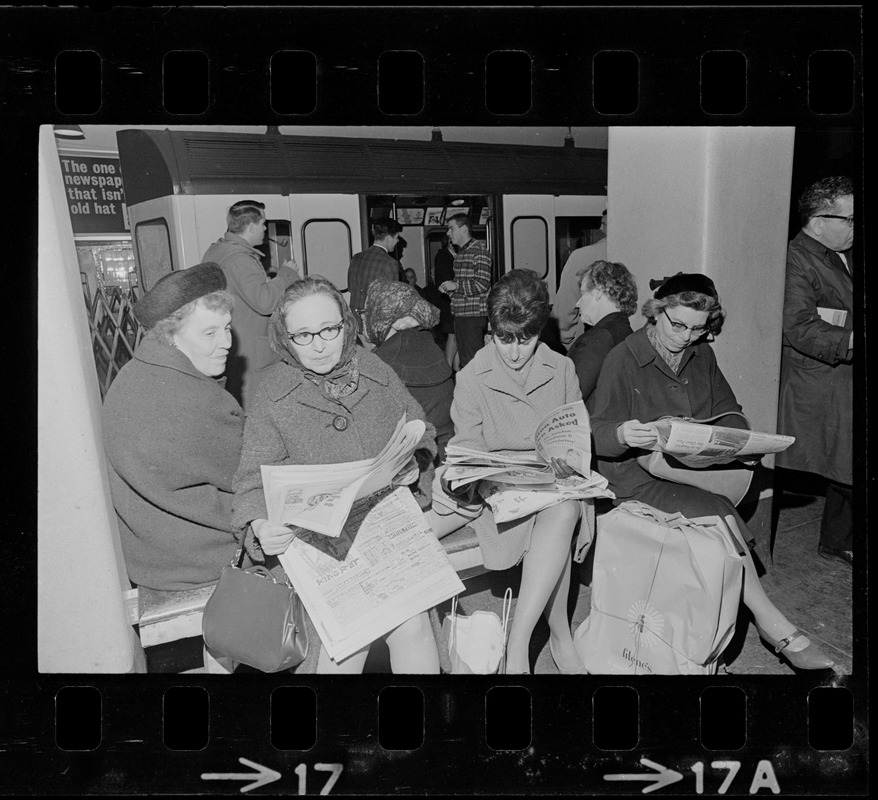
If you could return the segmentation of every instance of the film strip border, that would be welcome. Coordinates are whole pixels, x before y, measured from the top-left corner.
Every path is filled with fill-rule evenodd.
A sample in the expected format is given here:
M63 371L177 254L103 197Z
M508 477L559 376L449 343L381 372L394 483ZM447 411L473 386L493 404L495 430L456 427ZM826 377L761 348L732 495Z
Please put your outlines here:
M673 793L756 793L763 788L774 794L859 793L866 790L866 727L852 724L855 702L862 720L864 699L842 687L770 680L741 681L726 675L721 686L694 677L659 683L611 677L544 680L526 688L511 678L477 678L452 681L365 678L346 685L327 680L287 686L276 677L203 679L195 686L177 676L168 682L112 681L102 686L68 686L39 699L30 710L44 724L20 759L24 781L11 772L4 788L43 786L48 777L54 793L192 793L231 787L219 774L254 783L264 771L278 774L278 793L318 793L336 771L337 793L359 794L405 787L412 793L604 793L658 789L677 783Z
M856 7L553 9L446 8L440 9L288 9L271 8L111 10L85 17L76 9L5 10L10 29L23 28L24 36L11 36L5 58L8 74L2 100L5 112L87 123L134 113L142 124L196 122L302 124L458 124L530 124L551 119L557 124L799 124L807 120L848 125L861 111L861 10Z

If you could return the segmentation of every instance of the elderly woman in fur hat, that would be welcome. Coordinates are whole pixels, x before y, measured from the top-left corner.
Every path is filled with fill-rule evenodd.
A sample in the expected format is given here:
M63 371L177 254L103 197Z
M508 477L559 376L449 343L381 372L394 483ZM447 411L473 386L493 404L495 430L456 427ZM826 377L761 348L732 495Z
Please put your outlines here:
M232 342L231 325L232 296L227 292L225 276L218 265L209 262L164 275L134 307L133 314L147 332L128 363L118 372L103 405L103 427L109 482L128 574L134 584L160 590L185 590L215 583L240 546L232 522L232 483L241 453L244 418L238 402L224 389L226 359Z

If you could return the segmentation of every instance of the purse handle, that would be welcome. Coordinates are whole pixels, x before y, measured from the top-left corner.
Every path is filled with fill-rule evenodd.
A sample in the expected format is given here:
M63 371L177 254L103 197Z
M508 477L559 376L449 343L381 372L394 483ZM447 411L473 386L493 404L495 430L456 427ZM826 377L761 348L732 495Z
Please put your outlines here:
M247 571L259 577L269 580L278 585L282 585L295 591L295 587L291 584L289 577L284 570L285 580L282 582L277 580L268 568L263 565L256 565L246 570L243 569L241 565L243 560L244 547L242 543L229 565L231 567L238 570Z

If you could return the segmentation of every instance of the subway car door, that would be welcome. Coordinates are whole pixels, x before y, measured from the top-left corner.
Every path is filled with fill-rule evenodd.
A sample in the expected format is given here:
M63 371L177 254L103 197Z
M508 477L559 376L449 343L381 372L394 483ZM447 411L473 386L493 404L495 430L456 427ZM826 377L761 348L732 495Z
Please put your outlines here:
M555 197L551 195L504 195L503 199L504 241L505 263L500 271L502 275L514 268L525 268L533 270L546 282L550 293L550 300L554 301L556 285L555 222Z
M301 273L305 275L320 275L330 280L342 291L347 291L347 272L353 253L361 251L360 206L359 196L355 194L299 194L289 196L289 203L293 251Z

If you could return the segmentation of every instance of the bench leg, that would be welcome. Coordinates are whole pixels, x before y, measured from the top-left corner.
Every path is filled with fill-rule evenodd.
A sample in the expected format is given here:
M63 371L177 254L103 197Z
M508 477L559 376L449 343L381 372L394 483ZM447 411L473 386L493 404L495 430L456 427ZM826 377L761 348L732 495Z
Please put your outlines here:
M214 656L210 651L205 643L203 650L204 670L209 674L232 674L238 665L238 662L229 657L221 656Z

